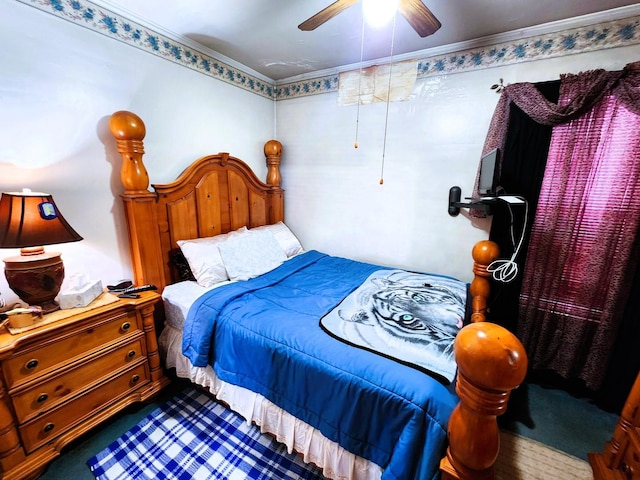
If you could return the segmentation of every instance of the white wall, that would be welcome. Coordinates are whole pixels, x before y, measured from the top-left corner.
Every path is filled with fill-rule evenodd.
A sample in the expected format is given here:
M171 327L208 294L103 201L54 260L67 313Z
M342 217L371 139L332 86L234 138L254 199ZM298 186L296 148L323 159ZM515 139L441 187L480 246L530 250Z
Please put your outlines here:
M132 276L119 194L120 157L108 129L108 118L115 110L130 110L141 116L147 127L145 160L152 184L170 181L196 158L223 150L247 161L263 179L266 173L262 148L277 127L277 137L284 145L283 171L287 221L306 247L381 264L447 273L469 281L471 268L470 249L476 241L487 237L488 221L473 222L462 215L452 218L446 212L449 186L460 185L465 195L470 193L481 148L498 95L488 87L502 77L506 83L555 79L561 73L597 68L617 69L638 58L638 46L621 48L418 80L412 101L391 104L387 134L384 185L379 185L384 130L385 104L374 104L360 107L359 148L354 150L356 107L338 107L335 92L277 102L275 122L273 101L180 66L24 4L5 0L0 4L0 190L9 191L27 187L52 193L63 215L85 240L46 248L62 251L67 273L85 273L105 284ZM0 291L10 302L16 299L0 275ZM18 253L8 248L0 253L3 258Z
M452 217L447 214L448 190L453 185L461 186L463 196L471 193L482 148L489 123L499 96L489 87L503 78L505 84L558 79L560 74L599 68L614 70L638 59L638 46L613 49L418 80L411 101L390 104L383 185L379 184L381 166L386 108L384 104L362 105L359 117L359 148L355 150L356 106L338 107L337 92L277 102L277 128L279 140L283 143L283 184L286 191L286 221L300 238L304 246L334 254L392 266L449 274L465 280L471 280L471 248L476 241L487 238L490 222L464 216Z
M0 191L16 191L25 187L51 193L64 217L85 238L81 242L45 247L62 253L67 277L72 273L84 273L107 284L131 276L128 246L119 195L122 191L119 181L121 161L108 127L109 115L118 110L130 110L141 116L147 127L145 163L148 167L151 183L161 183L172 180L193 160L205 154L227 151L251 164L262 178L267 174L262 145L274 135L273 101L190 70L18 2L0 1ZM8 302L17 300L0 275L0 291ZM18 254L18 250L0 250L0 258Z

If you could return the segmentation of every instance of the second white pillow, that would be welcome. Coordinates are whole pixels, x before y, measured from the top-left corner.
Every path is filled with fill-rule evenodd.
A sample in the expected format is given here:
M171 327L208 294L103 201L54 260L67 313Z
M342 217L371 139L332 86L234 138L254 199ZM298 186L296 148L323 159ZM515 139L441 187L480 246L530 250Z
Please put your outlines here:
M287 259L287 255L272 233L267 230L258 230L252 229L240 236L233 236L218 246L224 265L230 280L246 280L263 274L274 269Z

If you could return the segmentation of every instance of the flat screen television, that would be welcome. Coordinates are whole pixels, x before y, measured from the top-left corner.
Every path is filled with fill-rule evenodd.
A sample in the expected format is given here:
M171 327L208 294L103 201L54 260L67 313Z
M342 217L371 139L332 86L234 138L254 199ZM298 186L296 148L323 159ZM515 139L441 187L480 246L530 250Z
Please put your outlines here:
M498 165L500 152L499 149L494 149L481 158L479 182L478 183L478 192L480 196L492 196L497 193L498 181Z

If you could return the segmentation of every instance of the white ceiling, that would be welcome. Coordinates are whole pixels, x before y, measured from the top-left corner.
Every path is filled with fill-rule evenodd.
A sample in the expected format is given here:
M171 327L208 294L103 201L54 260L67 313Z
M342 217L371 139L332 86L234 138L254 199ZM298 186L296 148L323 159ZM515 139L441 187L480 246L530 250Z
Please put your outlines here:
M362 11L359 2L313 31L304 32L296 28L299 24L333 2L328 0L197 0L98 0L95 3L148 27L177 38L186 37L273 80L279 80L318 71L389 57L463 42L543 24L631 5L640 6L636 2L625 0L423 0L427 6L442 23L442 27L432 36L421 38L398 14L394 37L392 25L381 29L365 28L363 41ZM618 18L620 11L614 11L610 14Z

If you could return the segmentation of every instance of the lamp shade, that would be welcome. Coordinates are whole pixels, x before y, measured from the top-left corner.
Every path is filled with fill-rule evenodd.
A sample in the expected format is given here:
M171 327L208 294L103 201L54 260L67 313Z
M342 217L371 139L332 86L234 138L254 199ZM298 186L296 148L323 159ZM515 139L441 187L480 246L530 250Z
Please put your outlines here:
M5 266L5 274L9 287L27 304L40 306L44 313L49 313L59 308L55 300L64 279L64 266L59 252L45 252L43 246L82 240L81 236L68 224L57 208L51 195L25 190L21 192L2 193L0 200L0 248L21 248L20 255L3 259Z
M83 239L67 222L58 210L53 199L50 194L29 191L29 189L22 192L3 192L0 201L0 248L18 248L39 246L78 241Z

